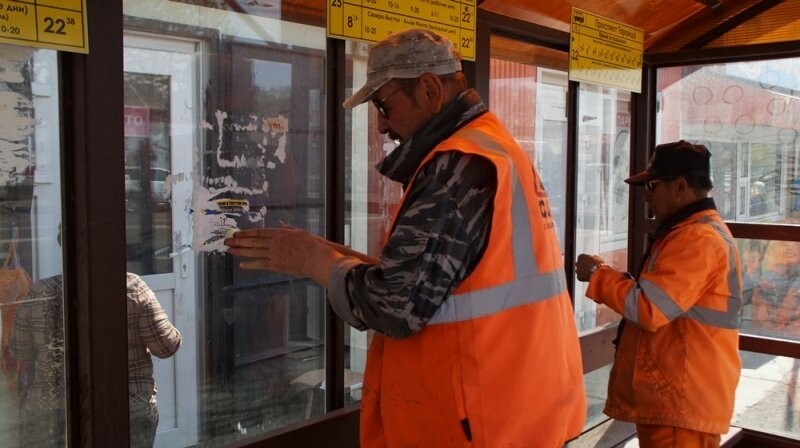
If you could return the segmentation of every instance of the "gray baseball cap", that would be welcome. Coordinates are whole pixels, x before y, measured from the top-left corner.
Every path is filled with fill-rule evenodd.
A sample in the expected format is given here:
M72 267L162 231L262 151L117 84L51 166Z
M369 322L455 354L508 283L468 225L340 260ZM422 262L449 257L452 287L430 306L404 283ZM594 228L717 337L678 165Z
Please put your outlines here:
M343 108L351 108L369 100L373 94L393 78L416 78L426 73L438 75L454 73L461 70L461 63L452 43L445 37L424 29L410 29L393 34L376 44L370 51L367 66L367 81L365 85L343 102Z

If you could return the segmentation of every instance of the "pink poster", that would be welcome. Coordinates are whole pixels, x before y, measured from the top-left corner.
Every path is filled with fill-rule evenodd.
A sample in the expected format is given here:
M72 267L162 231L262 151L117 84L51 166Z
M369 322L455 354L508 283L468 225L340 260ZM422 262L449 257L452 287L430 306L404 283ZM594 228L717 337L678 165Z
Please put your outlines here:
M126 106L124 108L124 137L149 137L149 108L141 106Z

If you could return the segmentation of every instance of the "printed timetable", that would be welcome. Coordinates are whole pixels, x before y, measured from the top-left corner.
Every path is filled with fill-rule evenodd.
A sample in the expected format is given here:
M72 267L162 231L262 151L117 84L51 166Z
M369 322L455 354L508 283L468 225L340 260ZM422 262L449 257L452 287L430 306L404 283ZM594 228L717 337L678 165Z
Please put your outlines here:
M328 0L328 18L327 36L335 38L358 40L370 42L378 42L392 33L411 28L424 28L445 36L452 41L457 48L462 59L474 61L475 55L476 0Z
M86 17L86 0L0 0L0 42L5 43L84 53L88 53L88 33Z
M644 31L638 28L573 7L571 23L569 80L590 82L618 88L637 93L641 91L641 79Z

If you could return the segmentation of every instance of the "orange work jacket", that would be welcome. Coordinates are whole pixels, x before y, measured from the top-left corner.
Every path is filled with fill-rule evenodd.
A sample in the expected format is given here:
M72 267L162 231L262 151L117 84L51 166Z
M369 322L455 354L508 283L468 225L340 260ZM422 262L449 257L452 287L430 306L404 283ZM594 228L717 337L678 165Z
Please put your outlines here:
M600 268L591 277L586 295L624 315L627 320L616 355L610 378L605 413L620 420L649 425L674 426L707 433L720 434L727 432L734 408L734 397L741 366L738 348L738 331L742 292L742 275L737 247L726 225L713 209L706 209L693 214L678 224L668 233L655 241L638 280L610 268Z
M565 441L581 433L586 410L579 342L570 299L567 291L560 248L544 190L526 155L493 114L487 113L475 119L436 146L420 164L420 168L442 151L456 151L483 156L495 164L498 184L487 248L473 272L461 283L422 330L403 340L377 334L372 341L367 358L361 416L361 447L381 447L543 447L562 447Z

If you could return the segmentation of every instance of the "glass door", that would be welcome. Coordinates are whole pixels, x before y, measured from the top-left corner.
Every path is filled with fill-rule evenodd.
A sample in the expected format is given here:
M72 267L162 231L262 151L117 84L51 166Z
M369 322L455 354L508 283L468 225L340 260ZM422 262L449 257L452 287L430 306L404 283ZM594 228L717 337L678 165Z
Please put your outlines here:
M197 42L128 34L125 38L124 60L125 80L125 154L126 220L128 271L140 275L153 291L172 322L182 334L182 348L172 357L164 359L153 357L159 415L156 446L185 446L197 442L197 376L195 342L196 308L194 299L197 280L195 272L195 256L191 250L191 221L189 217L192 192L193 151L197 144Z

